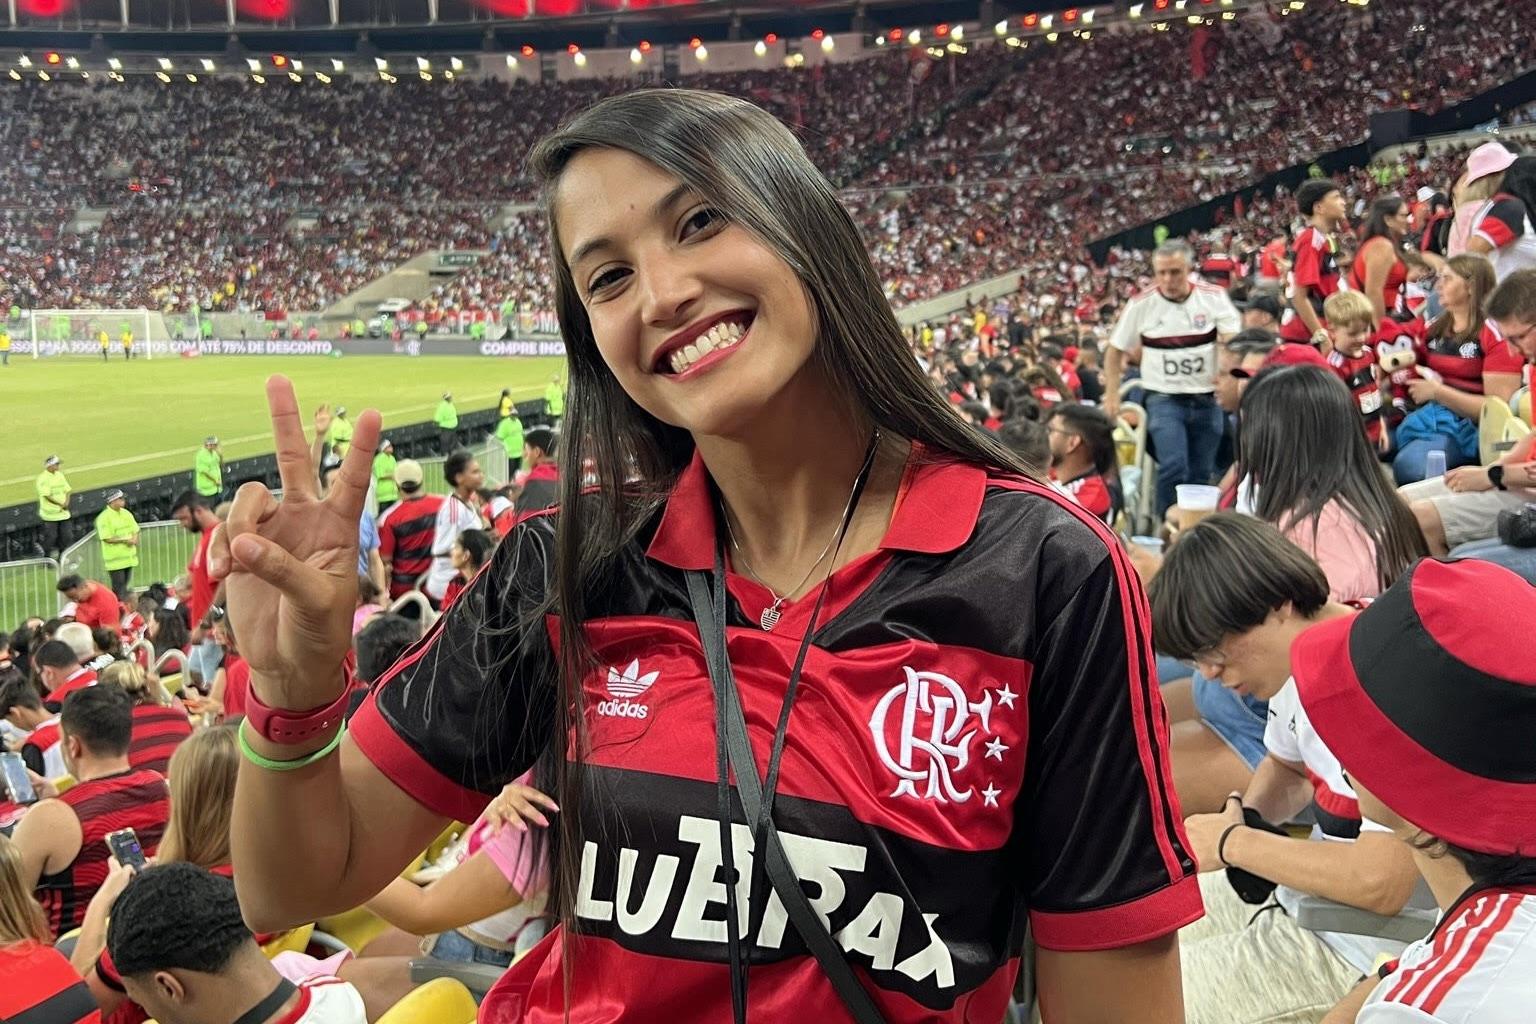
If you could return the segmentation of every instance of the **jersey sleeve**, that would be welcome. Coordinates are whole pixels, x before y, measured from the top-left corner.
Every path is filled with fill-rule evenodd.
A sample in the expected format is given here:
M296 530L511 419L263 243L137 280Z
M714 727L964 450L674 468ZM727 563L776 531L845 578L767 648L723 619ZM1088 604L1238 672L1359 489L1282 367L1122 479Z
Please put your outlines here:
M1431 1015L1413 1006L1395 1002L1371 1002L1362 1008L1356 1018L1356 1024L1441 1024L1440 1018ZM1380 984L1391 984L1389 980Z
M1121 550L1095 532L1094 545L1102 555L1093 567L1068 556L1037 585L1037 598L1044 613L1029 691L1030 728L1026 771L1014 833L1023 837L1024 887L1036 940L1043 948L1072 951L1120 948L1164 936L1202 916L1202 902L1169 769L1167 720L1157 688L1147 603L1138 578ZM1049 546L1042 554L1042 565L1050 565ZM1074 576L1082 582L1074 589L1065 583Z
M1525 364L1525 358L1512 344L1505 339L1491 323L1485 323L1481 331L1480 340L1484 355L1483 372L1522 375Z
M1110 339L1110 345L1123 352L1135 351L1140 345L1139 305L1133 300L1124 306Z
M1242 329L1241 316L1227 293L1223 291L1219 296L1218 308L1215 313L1214 318L1218 332L1222 336L1238 334Z
M459 821L473 822L487 803L504 785L526 772L549 744L555 715L555 656L543 609L553 557L553 517L542 517L522 526L499 545L487 569L480 572L423 640L414 645L381 680L356 713L350 726L355 744L391 781L427 808Z
M1474 235L1485 240L1495 249L1502 248L1519 238L1524 232L1526 212L1523 202L1517 198L1506 195L1495 200L1474 230Z
M394 555L395 543L394 531L388 511L380 519L378 523L378 546L381 559L392 559Z

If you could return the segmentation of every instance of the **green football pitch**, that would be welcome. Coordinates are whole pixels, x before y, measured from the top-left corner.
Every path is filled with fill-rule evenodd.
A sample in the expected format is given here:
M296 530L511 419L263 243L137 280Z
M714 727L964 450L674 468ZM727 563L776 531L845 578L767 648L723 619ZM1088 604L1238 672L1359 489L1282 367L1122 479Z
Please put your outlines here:
M195 453L206 435L220 436L226 459L235 460L272 451L263 383L270 374L281 373L293 379L301 407L308 411L323 402L346 407L353 418L364 408L377 408L383 415L386 435L390 428L429 420L443 390L452 392L460 414L493 406L504 387L519 401L540 397L551 376L563 368L563 359L448 356L240 357L165 358L104 363L84 358L31 359L14 357L0 371L6 438L0 449L0 506L35 501L34 481L46 456L57 453L76 492L176 471L190 472Z

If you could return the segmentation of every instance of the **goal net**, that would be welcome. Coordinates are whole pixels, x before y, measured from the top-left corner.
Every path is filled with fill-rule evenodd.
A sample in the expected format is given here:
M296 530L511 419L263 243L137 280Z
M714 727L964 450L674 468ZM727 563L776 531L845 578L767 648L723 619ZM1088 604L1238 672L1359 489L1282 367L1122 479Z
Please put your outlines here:
M141 309L41 309L21 312L20 322L10 324L14 352L30 352L32 358L85 357L112 361L130 358L153 358L157 342L162 357L166 350L165 342L173 340L164 317L161 313Z

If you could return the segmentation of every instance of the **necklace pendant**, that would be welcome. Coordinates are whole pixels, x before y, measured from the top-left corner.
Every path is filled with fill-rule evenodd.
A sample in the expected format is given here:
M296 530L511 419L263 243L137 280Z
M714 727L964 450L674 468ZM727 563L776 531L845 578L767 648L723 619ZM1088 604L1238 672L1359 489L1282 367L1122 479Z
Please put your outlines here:
M765 608L760 617L760 624L762 629L766 632L771 632L780 619L781 615L779 605L776 601L775 603Z

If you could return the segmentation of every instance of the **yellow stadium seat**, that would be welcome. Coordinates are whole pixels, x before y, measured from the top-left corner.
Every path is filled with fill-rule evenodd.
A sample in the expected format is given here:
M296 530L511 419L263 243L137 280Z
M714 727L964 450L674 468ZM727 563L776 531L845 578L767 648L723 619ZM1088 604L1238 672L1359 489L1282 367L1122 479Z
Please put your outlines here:
M174 672L160 677L161 687L169 698L175 699L183 692L183 675L179 672Z
M412 991L382 1015L375 1024L474 1024L478 1010L473 996L467 987L453 978L437 978Z
M1511 449L1518 440L1531 432L1530 424L1516 416L1507 403L1496 397L1489 396L1484 399L1479 419L1479 456L1482 465L1491 465Z
M62 794L71 788L76 785L76 779L69 774L57 777L51 780L51 784L57 793Z
M467 826L456 822L449 824L427 848L424 855L424 862L429 863L435 862L445 849L467 830Z
M310 938L315 929L315 925L311 923L288 930L272 938L261 947L266 957L270 960L282 952L303 952L307 949Z
M334 937L355 953L360 952L370 943L390 929L389 924L365 907L359 907L347 912L322 919L316 922L316 930Z

